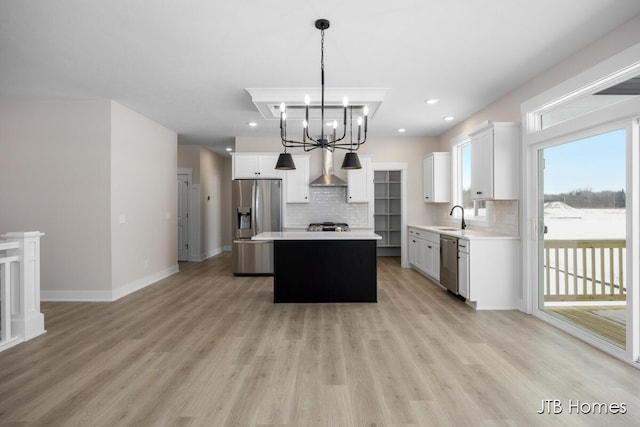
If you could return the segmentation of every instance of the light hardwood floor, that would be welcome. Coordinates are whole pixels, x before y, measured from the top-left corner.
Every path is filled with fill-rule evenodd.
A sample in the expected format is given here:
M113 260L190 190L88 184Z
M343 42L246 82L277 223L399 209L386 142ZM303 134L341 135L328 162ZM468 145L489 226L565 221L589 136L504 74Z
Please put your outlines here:
M178 274L113 303L43 303L48 333L0 354L0 425L107 426L331 425L338 426L424 425L428 426L525 425L640 425L640 371L612 358L530 316L514 311L476 312L411 269L401 269L396 258L379 258L379 302L375 304L272 304L272 278L231 276L229 255L224 254L204 262L181 264ZM626 415L569 414L569 403L625 403ZM560 399L564 410L560 415L537 414L543 399Z

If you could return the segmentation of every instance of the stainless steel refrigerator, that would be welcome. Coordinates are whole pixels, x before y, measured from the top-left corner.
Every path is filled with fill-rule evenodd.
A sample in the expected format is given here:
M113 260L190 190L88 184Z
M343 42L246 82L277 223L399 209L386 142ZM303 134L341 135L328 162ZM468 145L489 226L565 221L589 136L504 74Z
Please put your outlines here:
M282 231L282 181L278 179L240 179L232 181L232 216L233 220L232 267L234 275L273 275L273 243L268 241L253 241L250 237L263 232Z

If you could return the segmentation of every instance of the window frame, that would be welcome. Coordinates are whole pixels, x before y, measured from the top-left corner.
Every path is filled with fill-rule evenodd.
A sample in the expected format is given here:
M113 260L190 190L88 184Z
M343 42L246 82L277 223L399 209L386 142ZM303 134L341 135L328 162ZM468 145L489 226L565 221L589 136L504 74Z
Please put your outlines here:
M466 146L470 146L471 142L471 138L467 134L457 136L451 140L451 150L452 154L451 159L452 165L452 206L457 205L464 206L463 201L463 182L462 149ZM473 200L473 208L469 209L465 208L465 221L468 225L481 226L488 226L488 219L486 205L486 200ZM452 216L458 222L461 218L462 214L460 210L455 210ZM484 210L484 215L479 215L480 208ZM482 203L485 207L479 207ZM470 171L470 177L473 175Z

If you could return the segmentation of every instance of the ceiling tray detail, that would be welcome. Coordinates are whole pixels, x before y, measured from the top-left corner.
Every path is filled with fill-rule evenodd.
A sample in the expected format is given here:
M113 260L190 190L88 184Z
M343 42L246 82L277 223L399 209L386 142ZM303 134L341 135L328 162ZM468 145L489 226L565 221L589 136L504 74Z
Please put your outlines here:
M303 120L305 115L304 100L306 94L311 97L310 120L320 119L321 89L317 88L246 88L254 104L265 120L280 120L280 103L284 102L287 107L287 119ZM361 114L359 110L366 105L369 109L369 119L373 118L384 100L384 96L388 89L380 88L325 88L325 120L342 119L342 104L344 96L348 97L349 105L354 107L353 115Z

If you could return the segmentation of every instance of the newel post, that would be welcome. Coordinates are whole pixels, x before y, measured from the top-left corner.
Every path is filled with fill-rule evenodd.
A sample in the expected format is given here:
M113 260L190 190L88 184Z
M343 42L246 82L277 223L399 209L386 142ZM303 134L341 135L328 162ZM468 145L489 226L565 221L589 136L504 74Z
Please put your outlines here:
M23 337L25 341L47 332L44 328L44 316L40 311L40 238L45 234L38 231L30 232L10 232L0 236L5 240L19 242L19 248L7 250L9 255L17 255L19 259L16 274L12 274L12 330L15 335Z

